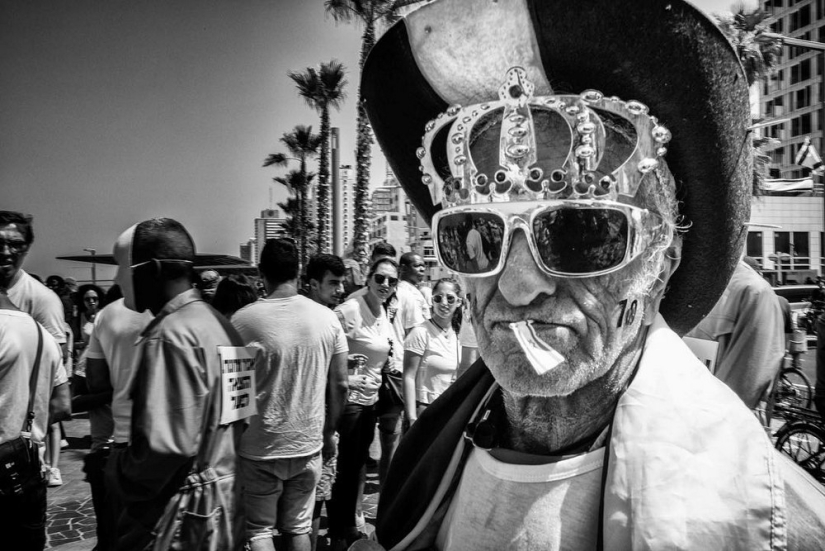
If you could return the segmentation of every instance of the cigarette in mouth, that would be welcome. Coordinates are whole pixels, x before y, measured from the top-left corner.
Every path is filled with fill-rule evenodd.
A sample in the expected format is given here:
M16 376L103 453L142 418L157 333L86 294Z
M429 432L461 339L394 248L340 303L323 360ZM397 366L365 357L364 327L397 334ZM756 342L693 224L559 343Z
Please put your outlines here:
M509 323L510 327L514 333L519 344L524 352L526 357L537 374L542 375L548 372L563 362L564 358L561 354L544 341L535 333L532 320Z

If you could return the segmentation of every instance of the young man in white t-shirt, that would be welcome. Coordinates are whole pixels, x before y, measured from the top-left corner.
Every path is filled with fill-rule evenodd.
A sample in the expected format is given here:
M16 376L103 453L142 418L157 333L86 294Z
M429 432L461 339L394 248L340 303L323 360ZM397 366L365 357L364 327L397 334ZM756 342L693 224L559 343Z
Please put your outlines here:
M252 418L249 427L244 433L239 451L247 517L246 534L251 550L275 550L271 539L276 526L286 540L288 550L309 549L316 486L321 476L322 457L333 457L335 450L334 431L346 400L347 384L347 341L338 319L329 308L298 294L298 251L293 241L286 239L267 240L262 253L259 267L267 288L268 296L241 309L232 317L232 322L247 346L260 348L261 353L256 364L258 415Z
M44 438L50 420L58 421L70 415L68 380L62 364L62 354L59 346L46 330L28 314L22 311L8 298L9 270L0 269L0 445L15 439L25 430L31 390L31 377L37 361L38 374L32 408L35 413L29 438L39 447L41 464L43 460ZM41 549L45 546L46 494L46 482L43 478L37 485L26 489L22 495L0 496L0 529L23 549ZM7 259L11 251L19 250L21 240L0 228L0 261ZM37 360L38 342L42 338L40 356Z

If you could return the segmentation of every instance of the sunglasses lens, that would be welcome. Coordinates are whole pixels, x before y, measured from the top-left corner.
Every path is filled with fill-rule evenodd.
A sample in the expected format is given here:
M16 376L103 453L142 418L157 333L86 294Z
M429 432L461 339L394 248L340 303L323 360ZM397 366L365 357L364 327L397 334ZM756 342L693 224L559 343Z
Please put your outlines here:
M457 297L450 295L436 295L432 297L435 303L440 304L445 301L449 305L455 304Z
M499 263L501 255L505 223L499 215L488 213L459 213L447 214L439 220L437 228L439 257L442 264L449 269L463 274L482 274L493 271Z
M374 274L374 279L377 284L382 285L384 284L385 280L387 280L389 286L394 286L398 283L398 279L394 277L389 277L382 274Z
M603 208L584 209L564 208L541 213L536 217L532 229L539 254L547 269L573 274L584 274L600 272L620 265L628 252L629 228L626 214L619 210Z

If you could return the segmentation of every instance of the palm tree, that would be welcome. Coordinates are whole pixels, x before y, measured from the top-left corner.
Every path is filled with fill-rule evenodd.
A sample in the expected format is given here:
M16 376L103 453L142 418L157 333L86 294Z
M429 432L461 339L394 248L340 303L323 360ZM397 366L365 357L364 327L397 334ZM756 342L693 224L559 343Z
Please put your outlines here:
M292 157L279 153L270 154L265 160L263 166L286 166L289 160L298 160L300 164L299 172L302 176L301 180L308 185L298 185L296 192L299 203L299 224L303 227L308 227L308 223L306 193L312 177L307 171L307 160L317 154L320 143L320 136L312 134L312 126L296 125L292 132L284 133L280 140L286 147ZM301 266L305 266L308 256L308 242L307 231L300 234L299 245L301 253ZM276 183L284 183L275 178ZM291 184L284 184L293 189Z
M300 224L300 203L297 197L289 197L286 202L280 202L276 204L285 212L286 219L282 226L284 232L298 241L303 231L310 238L314 230L314 224L310 223L305 227Z
M308 67L303 73L297 72L289 72L288 76L296 83L300 96L304 98L308 105L318 111L321 117L320 144L317 203L317 252L327 252L329 243L329 199L330 195L329 176L329 154L330 112L331 108L339 109L346 96L344 88L347 83L345 79L345 68L340 62L333 60L326 63L321 63L318 69Z
M762 80L769 78L775 71L782 53L782 40L775 35L766 21L771 15L758 7L749 10L742 1L731 4L731 13L723 16L717 15L719 27L734 46L745 70L748 85L752 86ZM752 195L757 196L762 195L764 181L767 175L771 159L767 152L768 148L779 144L778 140L759 136L754 133L751 146L754 163L754 170L752 182Z
M359 84L357 102L356 172L354 213L353 250L355 259L362 263L366 263L367 259L366 245L369 231L368 223L368 202L371 156L372 135L362 98ZM359 22L364 24L360 54L359 67L362 71L368 54L375 43L376 22L383 21L390 23L398 18L398 9L418 0L324 0L327 13L332 15L335 20L341 22Z
M299 170L291 170L286 176L273 178L274 182L281 184L288 188L295 196L282 203L278 204L288 216L287 223L284 228L299 244L299 248L304 247L306 251L302 250L301 266L305 265L306 260L303 256L304 252L309 256L309 246L315 226L311 221L306 220L305 199L306 190L312 185L312 181L315 175L311 173L302 174Z
M780 59L782 51L782 41L774 37L769 24L764 22L771 16L759 7L748 9L743 2L736 2L731 7L731 14L717 17L719 26L735 47L738 55L744 67L749 86L762 79L769 77L774 71Z

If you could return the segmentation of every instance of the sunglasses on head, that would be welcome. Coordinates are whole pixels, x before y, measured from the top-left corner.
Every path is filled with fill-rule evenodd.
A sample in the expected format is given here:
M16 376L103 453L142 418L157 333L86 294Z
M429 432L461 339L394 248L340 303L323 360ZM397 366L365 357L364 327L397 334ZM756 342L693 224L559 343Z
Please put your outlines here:
M460 299L456 295L444 294L440 294L436 295L432 296L433 303L440 304L445 301L448 305L452 305L456 303Z
M620 269L628 264L659 238L673 235L661 216L646 209L606 200L553 200L532 203L519 202L496 204L496 208L479 205L463 206L440 211L433 218L433 231L437 235L436 253L440 262L448 269L464 276L481 277L496 275L503 270L514 230L523 230L536 265L549 275L571 278L591 277L608 274ZM484 229L483 235L478 231L479 227Z
M380 285L384 284L385 280L387 280L389 286L391 287L395 286L398 282L398 277L391 277L376 273L372 276L375 282Z

